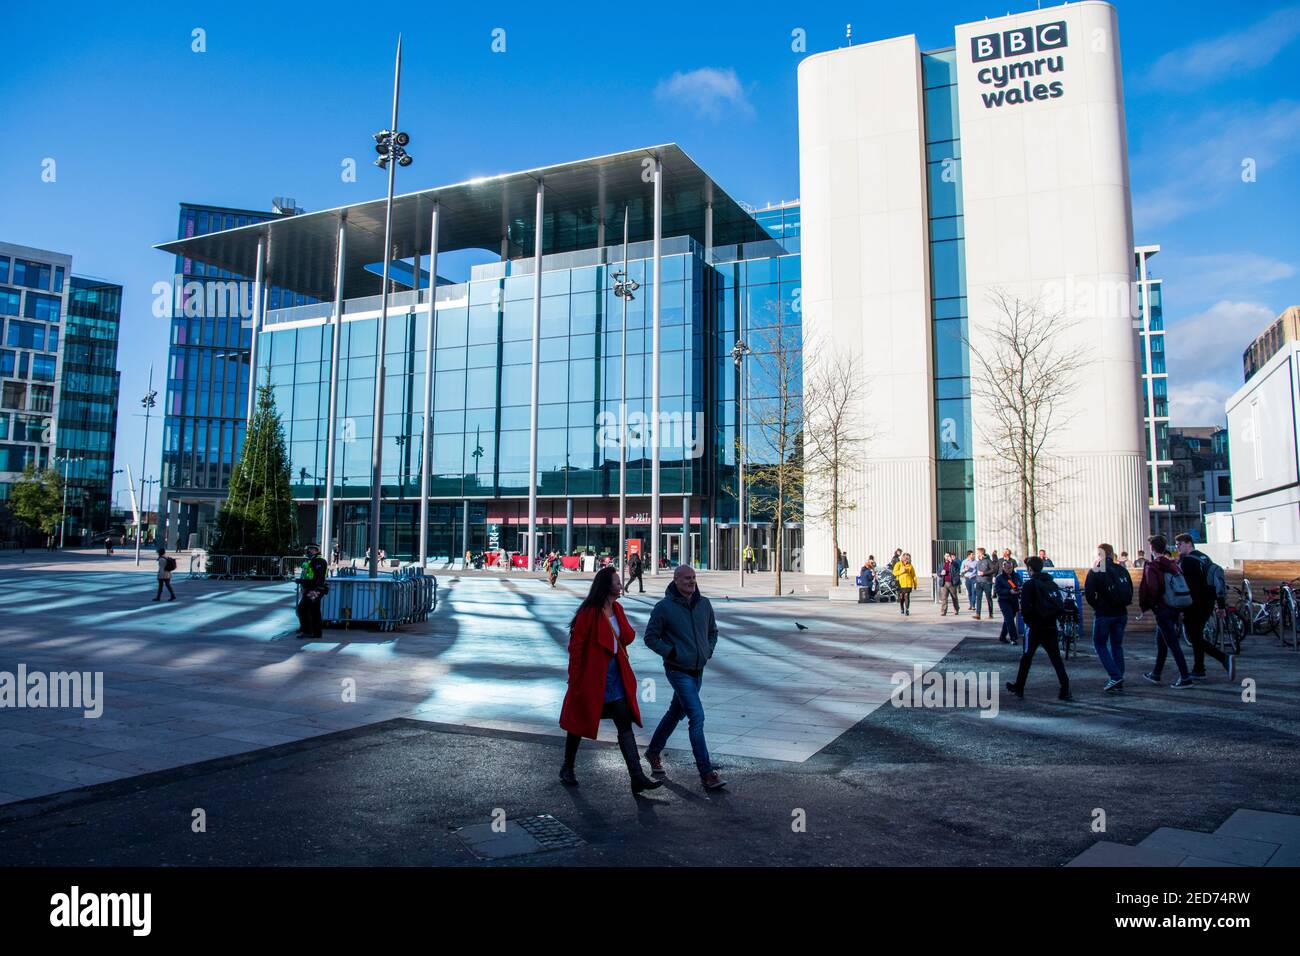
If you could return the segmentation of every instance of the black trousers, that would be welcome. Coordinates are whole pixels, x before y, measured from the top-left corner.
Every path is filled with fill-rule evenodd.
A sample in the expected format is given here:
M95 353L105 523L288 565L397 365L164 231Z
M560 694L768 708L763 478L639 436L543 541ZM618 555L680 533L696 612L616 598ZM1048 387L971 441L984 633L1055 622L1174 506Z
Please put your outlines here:
M323 625L320 607L320 598L314 599L307 597L306 592L299 590L299 600L296 610L302 632L318 639L322 637Z
M643 572L635 572L628 578L628 589L634 580L638 585L639 589L639 593L644 593Z
M632 715L625 699L620 699L603 704L601 719L613 719L621 742L625 739L625 735L632 735ZM566 736L565 756L564 761L566 766L572 767L582 738L580 735L570 732Z
M1194 659L1192 673L1203 676L1205 667L1205 656L1208 654L1226 668L1228 659L1225 654L1208 643L1204 636L1205 626L1214 608L1200 608L1193 606L1184 611L1184 628L1192 645Z
M155 600L161 599L164 586L165 586L172 600L176 598L169 579L160 578L157 582L157 590Z
M1069 687L1069 680L1060 654L1058 638L1054 622L1029 624L1015 685L1023 691L1035 652L1040 646L1045 650L1056 673L1062 691L1067 691Z

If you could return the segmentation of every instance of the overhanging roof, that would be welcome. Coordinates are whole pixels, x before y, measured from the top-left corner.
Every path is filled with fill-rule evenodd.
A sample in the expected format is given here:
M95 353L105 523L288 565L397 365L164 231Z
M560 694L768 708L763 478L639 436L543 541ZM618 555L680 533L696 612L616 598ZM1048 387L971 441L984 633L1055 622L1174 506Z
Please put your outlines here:
M393 205L393 236L397 259L428 253L432 204L440 204L439 252L478 248L501 252L502 237L509 238L508 257L532 257L537 180L541 179L545 193L544 253L549 254L594 246L596 224L604 217L607 246L621 242L624 206L628 207L630 238L636 242L652 238L653 180L648 177L646 161L660 157L663 173L663 236L690 235L703 244L706 203L713 202L713 239L717 246L767 237L745 209L728 195L676 144L667 144L546 167L488 177L396 196ZM365 267L382 260L386 202L382 199L294 216L160 244L155 248L251 278L255 273L257 240L268 238L267 282L320 300L334 297L336 232L341 218L348 222L344 288L347 298L379 293L380 279Z

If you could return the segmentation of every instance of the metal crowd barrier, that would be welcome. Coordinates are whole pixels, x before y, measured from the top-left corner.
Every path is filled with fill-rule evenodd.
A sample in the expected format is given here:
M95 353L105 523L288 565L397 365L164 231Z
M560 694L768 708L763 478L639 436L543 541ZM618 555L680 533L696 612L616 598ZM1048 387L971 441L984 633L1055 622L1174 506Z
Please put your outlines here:
M226 555L197 552L190 556L189 577L228 580L286 580L294 577L305 558L301 556L249 555Z
M399 625L424 621L437 607L437 579L435 575L428 575L418 566L411 566L374 578L358 576L353 569L344 569L328 579L329 589L320 603L322 618L325 623L345 626L360 623L377 625L383 631L393 630Z

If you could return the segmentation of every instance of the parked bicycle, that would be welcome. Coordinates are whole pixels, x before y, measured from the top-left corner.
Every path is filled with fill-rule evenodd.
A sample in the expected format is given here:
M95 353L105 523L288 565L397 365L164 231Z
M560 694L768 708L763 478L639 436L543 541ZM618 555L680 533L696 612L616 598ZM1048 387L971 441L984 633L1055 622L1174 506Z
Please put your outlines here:
M1062 656L1065 660L1070 658L1081 636L1081 617L1077 601L1072 597L1066 597L1062 614L1056 620L1057 635L1060 646Z

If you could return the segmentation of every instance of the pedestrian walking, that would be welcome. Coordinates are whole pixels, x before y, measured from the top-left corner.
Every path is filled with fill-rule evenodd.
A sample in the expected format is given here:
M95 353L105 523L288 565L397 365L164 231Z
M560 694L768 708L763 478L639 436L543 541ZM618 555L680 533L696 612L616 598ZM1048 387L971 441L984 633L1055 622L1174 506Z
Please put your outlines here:
M321 640L323 636L323 622L321 602L328 589L328 565L316 544L310 544L305 547L306 560L301 568L298 583L299 598L296 607L299 624L299 632L297 636L301 639Z
M654 775L665 773L661 755L671 735L684 716L688 721L689 738L702 786L714 791L726 785L711 762L704 731L705 715L701 695L703 673L716 648L718 632L711 602L699 592L694 571L689 565L678 565L662 599L655 605L646 628L645 645L663 658L666 678L674 691L671 703L653 734L645 755Z
M972 612L976 610L975 606L976 594L977 563L974 550L968 550L964 559L961 564L961 575L968 599L968 610Z
M984 548L977 548L976 561L975 612L975 620L981 620L981 611L986 598L989 618L993 619L994 612L993 597L993 583L998 571L998 565L988 554Z
M1055 580L1043 571L1041 559L1032 555L1025 563L1030 575L1022 586L1020 612L1027 628L1016 680L1006 684L1007 689L1018 697L1022 697L1034 654L1040 646L1046 651L1058 678L1059 686L1058 699L1068 701L1073 699L1070 693L1069 680L1060 654L1056 623L1064 607L1064 597Z
M558 576L561 566L561 560L556 552L553 551L548 554L545 564L549 586L555 589Z
M1010 562L1013 571L1018 567L1018 563L1014 557L1010 549L1004 549L1001 556L1001 563Z
M629 573L627 587L630 590L631 583L635 580L638 585L640 594L645 592L643 580L644 566L639 552L635 552L629 557L628 568Z
M905 616L910 616L910 596L916 585L916 572L909 553L903 553L891 569L899 590L899 597L900 613Z
M1138 569L1144 569L1148 562L1144 550L1139 549L1136 558L1133 562L1133 566ZM1124 556L1127 557L1126 553Z
M1192 596L1192 604L1183 612L1184 629L1193 649L1193 663L1190 675L1196 680L1206 680L1205 657L1209 655L1225 668L1229 680L1236 679L1235 655L1222 652L1208 643L1205 638L1205 628L1220 595L1216 581L1221 582L1223 578L1222 570L1208 556L1195 548L1195 542L1189 534L1183 533L1175 536L1175 544L1179 559L1179 564Z
M1163 535L1153 535L1148 539L1153 556L1144 563L1139 589L1139 605L1142 612L1152 611L1156 621L1156 656L1153 669L1142 676L1151 684L1160 684L1163 669L1168 653L1172 655L1181 676L1169 686L1180 689L1195 686L1191 678L1179 643L1179 629L1181 613L1193 604L1191 592L1178 564L1166 555L1167 543Z
M876 589L874 560L869 559L868 563L864 564L857 577L856 582L859 592L859 603L866 603L875 600Z
M173 602L176 598L171 582L172 574L177 566L173 557L166 555L165 548L157 548L157 589L156 596L152 600L156 602L161 600L162 591L165 587L169 595L169 600Z
M641 718L636 698L637 682L625 649L636 637L618 599L623 589L615 569L611 566L597 570L588 594L570 622L568 684L559 721L566 734L564 761L558 776L565 785L576 786L575 759L582 738L597 739L601 719L611 719L616 726L618 744L628 770L632 792L636 794L663 785L644 774L632 726L633 722L641 727Z
M960 564L952 553L945 552L943 564L940 573L940 580L942 600L941 616L946 616L950 597L954 614L960 617L959 588L959 583L961 575Z
M112 556L114 552L113 549L113 544L111 535L106 535L104 543L106 552L106 556Z
M1108 680L1102 689L1107 692L1122 690L1124 679L1123 641L1127 622L1128 607L1132 603L1133 591L1132 580L1128 570L1117 562L1111 545L1104 543L1097 546L1097 558L1085 577L1084 588L1085 599L1094 612L1093 631L1093 643L1099 661L1108 674Z
M1022 589L1020 580L1010 562L1002 562L994 581L994 590L1002 616L1003 623L999 633L999 642L1007 644L1020 643L1020 632L1016 617L1019 613Z
M743 550L744 569L746 573L753 573L755 569L755 551L751 545L746 545Z

